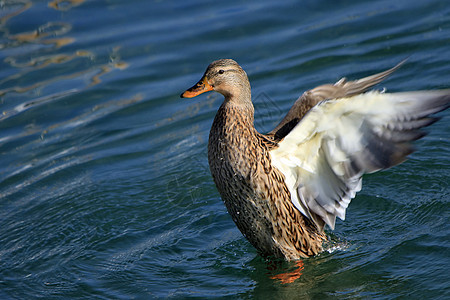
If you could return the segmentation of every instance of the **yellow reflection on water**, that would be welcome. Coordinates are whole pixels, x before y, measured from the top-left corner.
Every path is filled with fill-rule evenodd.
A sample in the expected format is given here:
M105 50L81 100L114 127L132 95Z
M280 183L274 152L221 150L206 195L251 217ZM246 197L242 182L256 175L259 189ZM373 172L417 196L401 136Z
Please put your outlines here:
M24 62L18 62L15 58L11 57L7 57L4 61L12 66L18 68L33 67L37 69L45 67L51 64L59 64L67 62L77 57L92 57L93 53L84 50L80 50L75 52L75 53L71 55L63 54L57 54L53 55L36 57ZM0 82L1 83L12 78L11 77L1 81ZM12 75L16 77L18 75Z
M109 73L115 69L123 70L127 68L128 66L128 64L124 62L117 62L112 64L106 65L104 65L100 67L100 72L96 75L91 78L91 86L94 85L101 83L101 81L100 77L108 73Z
M15 0L17 1L4 2L2 1L0 2L1 6L1 10L5 11L8 10L8 5L13 6L19 5L18 6L18 8L14 10L14 9L9 13L8 14L7 12L5 16L0 17L0 25L4 25L8 20L22 13L27 10L32 6L32 2L28 0Z
M67 11L74 7L78 6L84 2L86 0L55 0L48 3L48 7L58 10L63 11Z
M63 35L70 31L72 27L70 24L59 22L48 22L37 29L33 31L15 34L8 34L7 36L10 40L14 40L20 43L31 43L52 44L59 48L66 45L74 42L76 40L74 38L68 37L45 39L50 36L52 37L55 36Z
M53 64L60 64L68 62L76 58L81 57L92 57L93 55L91 52L82 50L70 55L62 54L58 54L46 56L37 57L24 62L19 62L13 57L9 57L5 59L5 62L16 68L27 69L17 73L0 80L0 84L3 84L9 81L17 79L33 71L39 70ZM59 76L51 79L35 83L24 87L16 86L10 88L4 89L0 89L0 97L9 92L23 93L35 88L63 78L65 76ZM75 78L78 73L72 74ZM72 75L68 75L69 79Z
M4 95L11 92L20 93L24 93L37 88L48 85L54 82L71 79L79 78L98 69L101 70L96 74L91 77L89 86L97 85L102 82L100 77L106 74L111 72L116 69L122 70L129 66L124 62L118 62L111 64L106 64L83 70L69 74L65 75L56 76L49 79L37 82L27 86L15 86L8 88L0 90L0 96ZM66 62L79 55L75 55L70 57L58 56L55 61L51 61L45 64ZM20 77L29 72L29 71L13 75L8 78L8 80L15 79ZM0 83L4 83L3 79Z
M25 84L21 86L17 85L11 86L13 80L18 80L26 75L38 70L42 70L51 65L67 63L74 59L82 57L92 60L95 56L91 51L79 50L72 54L65 54L57 53L48 55L49 50L57 50L62 47L75 42L75 38L66 35L72 30L72 25L64 22L55 22L49 21L32 31L10 34L8 29L5 24L10 19L24 12L32 6L32 2L28 0L13 0L4 5L6 12L4 16L0 18L0 28L3 28L4 34L12 43L8 43L0 46L19 49L27 44L53 45L53 48L44 50L45 55L36 57L36 53L28 56L33 58L26 61L22 61L14 54L3 60L11 66L20 69L17 73L11 75L0 79L0 85L10 83L7 88L0 89L0 97L11 92L20 93L24 93L37 88L42 87L61 80L80 78L89 74L90 78L86 87L95 85L102 82L101 77L115 70L123 70L127 68L128 64L120 60L117 53L120 47L113 48L109 63L98 65L84 69L75 71L71 70L69 74L60 75L38 81ZM54 0L47 5L53 9L66 10L74 6L82 4L85 0L67 0L69 1Z
M65 37L67 38L48 39L42 41L43 44L51 44L55 45L56 48L59 48L72 43L76 40L75 39L70 37Z
M59 48L66 45L73 43L75 39L70 37L49 39L41 40L45 37L51 35L47 33L43 34L40 34L36 29L36 31L29 33L23 33L15 35L13 35L7 36L11 39L17 40L19 42L39 42L43 44L52 44L56 46L56 48Z
M67 90L78 91L102 83L102 77L111 72L128 68L128 63L121 61L119 53L120 47L114 47L110 56L110 61L105 63L95 63L96 54L86 50L81 49L71 53L59 51L60 48L76 42L75 38L68 36L72 28L72 24L58 20L42 20L42 24L32 31L11 33L7 21L25 12L33 6L32 0L14 0L4 1L0 0L0 32L5 38L6 42L0 44L0 49L8 48L15 51L10 51L11 55L5 58L4 62L17 71L9 72L8 76L0 78L0 98L8 93L26 93L36 89L36 95L41 95L43 88L52 84L74 79L78 80ZM65 11L82 4L86 0L51 0L47 3L49 8ZM13 115L12 111L5 111L0 114L0 119ZM84 64L69 63L76 59L85 59ZM62 67L54 68L53 65L66 65L66 68ZM85 85L81 88L79 87L80 81ZM82 67L74 69L73 65ZM58 71L52 75L53 69Z
M100 77L106 74L111 72L116 69L123 70L129 67L128 63L121 61L120 58L119 51L121 47L117 46L112 49L112 52L110 56L111 62L107 64L100 66L100 72L91 78L91 81L90 86L95 85L100 83L101 81Z

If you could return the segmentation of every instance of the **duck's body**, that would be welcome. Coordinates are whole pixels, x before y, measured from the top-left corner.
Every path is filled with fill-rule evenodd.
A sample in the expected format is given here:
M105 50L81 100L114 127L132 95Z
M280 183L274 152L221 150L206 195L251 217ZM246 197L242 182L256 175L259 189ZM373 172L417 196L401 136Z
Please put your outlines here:
M323 230L325 223L334 228L335 217L344 218L347 205L360 188L362 174L386 168L399 163L412 151L408 141L420 138L419 128L430 124L435 120L427 116L447 107L450 99L450 91L440 92L428 97L423 93L414 95L427 100L426 105L420 105L421 113L414 105L404 112L410 116L411 121L397 120L397 105L392 107L391 118L378 122L379 116L384 114L383 110L374 116L358 121L358 115L365 109L360 105L361 100L342 100L343 104L324 104L323 100L358 95L393 72L397 67L376 75L352 82L340 81L334 85L321 86L302 95L279 125L267 135L260 134L254 127L254 110L251 100L250 85L246 74L235 61L226 59L212 62L201 81L184 93L181 97L193 97L205 91L214 90L223 94L226 98L216 114L209 137L208 156L212 176L230 215L243 235L265 256L272 255L290 260L312 256L322 251L322 244L326 237ZM349 133L356 136L344 137L340 136L339 128L319 123L324 114L339 126L349 125ZM386 126L386 131L396 133L389 136L378 133L378 126ZM362 144L358 147L350 145L347 139L355 139L355 144ZM313 106L313 111L306 116ZM370 124L374 127L364 128ZM405 116L401 111L400 117Z
M294 206L290 200L290 194L284 181L284 177L279 170L273 167L269 152L278 145L254 129L252 115L243 108L226 101L219 109L213 123L209 138L208 151L209 164L214 181L229 212L239 229L255 248L265 255L274 255L294 259L313 255L321 251L321 246L324 236L309 219L303 216Z

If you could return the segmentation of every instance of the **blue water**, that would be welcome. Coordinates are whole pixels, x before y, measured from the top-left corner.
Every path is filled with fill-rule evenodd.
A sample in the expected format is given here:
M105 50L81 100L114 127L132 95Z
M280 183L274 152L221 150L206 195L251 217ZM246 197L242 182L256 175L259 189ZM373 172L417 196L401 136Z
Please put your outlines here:
M256 128L263 132L272 129L303 91L324 83L334 82L343 76L354 79L387 69L409 56L408 62L379 87L392 91L450 88L450 5L445 1L434 0L362 1L232 1L212 3L205 1L111 1L56 0L48 1L10 0L0 2L0 299L59 298L106 299L212 297L284 299L368 298L387 299L397 298L438 299L450 298L450 228L448 224L450 213L450 116L448 111L440 113L441 120L429 128L430 134L416 143L418 149L406 163L387 171L366 176L362 190L348 208L346 222L338 220L326 253L304 260L303 274L294 283L284 284L270 277L296 268L294 264L280 262L275 265L262 259L240 233L227 213L209 173L206 154L208 132L222 96L212 93L190 100L180 99L179 94L198 80L210 62L219 58L235 58L247 72L251 81L256 112Z

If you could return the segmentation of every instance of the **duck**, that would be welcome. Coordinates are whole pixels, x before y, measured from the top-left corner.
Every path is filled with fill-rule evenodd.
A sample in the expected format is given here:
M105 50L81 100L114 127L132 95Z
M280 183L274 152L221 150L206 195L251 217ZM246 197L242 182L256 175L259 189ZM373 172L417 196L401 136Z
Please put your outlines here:
M324 251L324 244L328 239L325 226L334 231L336 218L345 219L346 210L351 201L361 189L363 175L386 169L402 163L414 150L412 142L426 135L421 129L434 123L440 118L433 115L449 107L450 99L450 89L391 93L369 89L382 81L403 65L405 60L384 72L349 82L345 77L333 84L325 84L305 92L298 98L282 120L273 130L265 134L259 133L254 125L254 110L249 79L242 67L234 59L219 59L210 64L199 81L181 94L181 98L192 98L209 91L214 91L223 95L224 99L216 114L211 127L208 143L208 160L213 180L229 214L240 231L263 257L281 258L288 261L295 261L316 255Z

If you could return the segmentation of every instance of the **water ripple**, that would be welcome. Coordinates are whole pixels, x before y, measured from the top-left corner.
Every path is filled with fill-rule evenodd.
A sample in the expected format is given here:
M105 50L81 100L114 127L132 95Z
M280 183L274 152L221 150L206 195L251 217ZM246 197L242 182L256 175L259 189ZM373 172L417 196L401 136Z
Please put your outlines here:
M251 81L256 114L255 127L263 132L271 129L303 91L319 84L334 82L343 76L354 79L385 69L410 56L408 63L382 85L391 91L448 88L450 8L444 1L365 1L332 6L320 1L254 2L176 2L52 0L48 1L5 0L0 2L0 94L0 297L7 298L116 298L186 297L297 298L355 297L362 298L392 298L405 296L438 298L449 285L446 279L449 194L448 189L448 113L439 113L444 118L430 128L431 134L417 143L419 150L409 161L391 170L366 176L362 191L350 206L345 222L338 221L327 252L304 261L303 275L292 284L282 285L270 277L293 268L292 264L282 262L275 265L261 258L240 233L229 217L211 178L207 161L208 131L223 96L212 94L189 100L179 98L179 94L199 79L210 61L219 58L234 58L243 65Z

